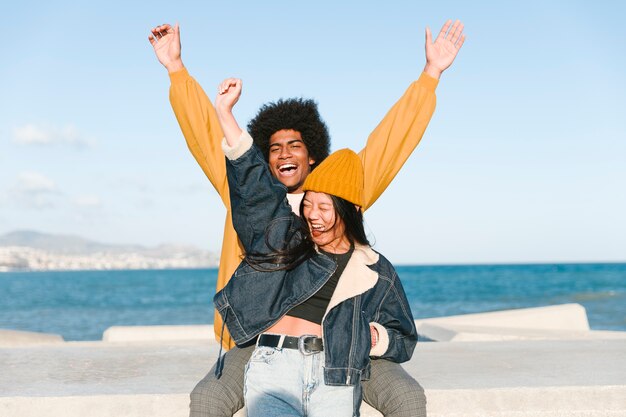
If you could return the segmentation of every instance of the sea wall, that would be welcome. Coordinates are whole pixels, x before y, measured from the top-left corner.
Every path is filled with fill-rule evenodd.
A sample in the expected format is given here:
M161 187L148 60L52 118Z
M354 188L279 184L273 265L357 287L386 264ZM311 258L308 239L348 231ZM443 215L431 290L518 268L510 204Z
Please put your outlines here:
M533 330L523 326L519 340L450 341L433 343L419 343L413 359L403 366L423 386L429 417L499 417L510 416L555 417L568 416L603 417L626 416L626 334L621 332L587 332L587 337L580 337L584 330L553 329L559 337L523 339L524 333ZM157 326L138 329L108 329L105 342L45 342L41 344L17 345L0 347L0 417L111 416L121 417L142 416L188 416L188 393L211 367L217 357L218 346L210 337L193 339L195 333L206 334L213 329L205 325L195 329ZM509 317L521 314L517 311L501 313L505 322L491 322L496 334L512 334ZM439 322L433 325L454 332L453 326L469 326L458 322ZM381 415L364 404L362 416L371 417ZM494 334L476 317L477 327L492 338ZM561 309L563 314L577 310L569 305ZM552 307L545 314L557 314L560 307ZM136 334L149 335L150 340L138 340ZM135 340L123 340L122 334L132 334ZM429 322L419 320L420 328ZM541 333L547 329L534 329Z

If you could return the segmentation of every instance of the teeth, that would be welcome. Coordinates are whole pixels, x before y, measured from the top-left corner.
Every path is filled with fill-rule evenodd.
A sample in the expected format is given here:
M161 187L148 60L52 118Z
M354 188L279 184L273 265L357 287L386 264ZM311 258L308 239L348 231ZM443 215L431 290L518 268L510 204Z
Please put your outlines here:
M279 170L282 171L289 169L296 169L296 165L294 164L286 164L279 166Z
M312 229L321 230L323 229L323 225L311 225L311 227Z

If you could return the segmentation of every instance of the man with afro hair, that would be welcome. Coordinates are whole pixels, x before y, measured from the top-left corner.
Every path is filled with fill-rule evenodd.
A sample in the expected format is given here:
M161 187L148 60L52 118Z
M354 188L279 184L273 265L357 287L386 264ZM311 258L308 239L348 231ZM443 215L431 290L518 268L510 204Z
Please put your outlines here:
M280 99L275 102L264 104L259 110L257 114L248 124L248 131L252 137L256 146L260 149L265 158L269 161L270 139L273 134L281 130L291 130L299 132L310 156L316 162L310 166L312 170L330 154L330 138L327 126L321 118L316 104L312 99L294 98Z
M364 149L359 153L364 169L364 210L368 209L388 186L420 141L434 111L436 98L435 91L440 76L453 62L465 39L462 22L448 20L433 43L430 29L426 29L426 65L418 80L413 82L370 135ZM182 63L179 27L166 24L152 28L149 39L160 63L166 67L171 80L170 101L190 151L222 199L226 208L226 217L216 290L223 288L241 261L243 252L232 223L225 159L221 147L223 135L215 109L199 84L191 77ZM289 99L263 106L248 128L267 158L272 174L289 189L287 196L296 214L303 195L301 186L311 169L329 154L328 132L318 113L314 102L301 99ZM255 346L236 347L228 332L217 333L223 326L219 314L215 314L214 326L217 340L228 350L223 359L223 373L219 379L213 368L191 393L190 417L230 417L243 406L244 369ZM371 361L370 381L363 381L363 399L387 417L413 417L426 416L426 402L423 389L400 365L383 359ZM296 111L301 105L308 110L300 113Z

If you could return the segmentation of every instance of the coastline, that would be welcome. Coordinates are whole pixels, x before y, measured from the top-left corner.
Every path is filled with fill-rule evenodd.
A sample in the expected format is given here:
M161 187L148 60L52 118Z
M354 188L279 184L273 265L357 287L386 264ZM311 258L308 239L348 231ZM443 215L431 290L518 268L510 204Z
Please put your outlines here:
M212 298L215 292L217 269L196 269L20 272L16 273L0 273L0 328L7 328L61 334L66 340L83 341L100 339L106 328L117 325L135 326L144 325L212 324L213 318ZM428 318L571 303L581 303L586 309L590 326L594 330L626 331L626 264L585 264L581 265L541 265L432 266L402 266L397 269L415 317Z

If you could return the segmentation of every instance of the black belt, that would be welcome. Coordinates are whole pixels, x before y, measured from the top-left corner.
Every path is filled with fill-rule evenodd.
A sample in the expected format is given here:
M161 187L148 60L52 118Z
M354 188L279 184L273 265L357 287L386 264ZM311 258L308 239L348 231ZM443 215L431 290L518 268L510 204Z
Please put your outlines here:
M299 337L270 334L261 334L258 339L257 346L261 346L281 348L286 348L299 350L302 354L307 355L323 351L323 344L322 339L314 335L303 335Z

